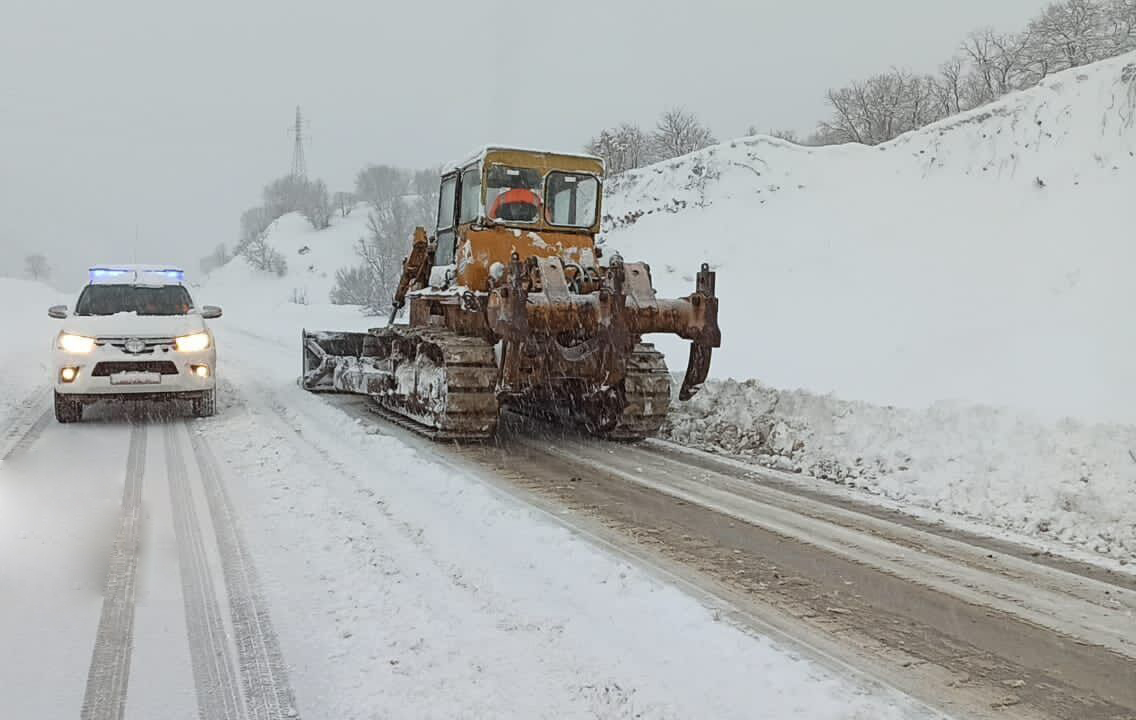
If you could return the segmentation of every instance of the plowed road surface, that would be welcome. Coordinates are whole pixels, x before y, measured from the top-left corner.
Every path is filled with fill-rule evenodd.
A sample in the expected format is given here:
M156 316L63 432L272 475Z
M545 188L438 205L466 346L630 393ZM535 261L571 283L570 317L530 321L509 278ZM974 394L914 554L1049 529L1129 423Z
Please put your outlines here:
M295 386L295 347L234 329L220 331L224 380L218 417L191 421L168 408L96 409L78 426L57 425L48 413L46 388L22 388L0 430L0 718L518 718L975 717L1136 718L1136 580L915 521L724 460L656 443L616 445L509 422L495 445L462 447L429 443L374 418L363 399L308 395Z

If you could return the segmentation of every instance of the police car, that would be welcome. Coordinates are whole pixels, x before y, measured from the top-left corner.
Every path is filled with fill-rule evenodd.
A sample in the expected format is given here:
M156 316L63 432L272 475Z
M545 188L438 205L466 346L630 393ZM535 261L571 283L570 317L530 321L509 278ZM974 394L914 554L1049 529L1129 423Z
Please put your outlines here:
M102 400L190 400L194 416L205 417L214 414L216 391L216 350L213 336L205 322L223 314L217 306L196 307L185 285L185 276L182 269L147 265L122 265L89 268L89 282L82 290L72 312L62 305L50 308L48 315L64 321L53 347L54 401L56 419L63 424L81 420L84 406Z

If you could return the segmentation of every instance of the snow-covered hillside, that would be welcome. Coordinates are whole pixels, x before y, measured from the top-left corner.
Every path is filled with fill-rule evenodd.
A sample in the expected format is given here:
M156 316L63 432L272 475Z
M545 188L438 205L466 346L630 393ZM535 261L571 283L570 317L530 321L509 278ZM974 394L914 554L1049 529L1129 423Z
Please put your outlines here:
M1136 53L1051 77L1035 88L876 147L804 148L763 136L736 140L611 180L605 207L607 248L651 263L656 284L667 295L690 293L699 262L717 268L724 347L714 357L713 372L717 377L758 378L778 388L805 388L870 402L918 407L947 398L1006 405L1093 420L1136 422L1136 387L1130 371L1136 364L1136 336L1130 314L1136 303L1136 222ZM685 347L663 341L673 366L685 364Z
M287 264L287 273L281 277L253 270L243 258L237 257L208 276L207 285L212 291L225 292L235 288L245 291L254 285L258 294L263 293L278 301L321 304L327 303L329 294L334 285L336 270L358 265L360 261L355 251L357 241L367 234L367 213L362 205L345 218L334 214L329 228L316 231L300 213L290 213L275 220L266 233L266 244L282 254Z
M221 305L225 311L224 322L228 327L266 339L295 343L297 359L299 355L299 336L301 328L339 330L362 330L377 324L377 318L364 316L358 306L331 304L329 298L337 270L360 264L354 248L367 231L367 213L361 205L347 217L334 216L330 228L316 232L299 212L285 215L273 223L266 236L266 243L284 256L288 271L282 276L253 269L243 258L238 257L209 274L194 291L199 302Z

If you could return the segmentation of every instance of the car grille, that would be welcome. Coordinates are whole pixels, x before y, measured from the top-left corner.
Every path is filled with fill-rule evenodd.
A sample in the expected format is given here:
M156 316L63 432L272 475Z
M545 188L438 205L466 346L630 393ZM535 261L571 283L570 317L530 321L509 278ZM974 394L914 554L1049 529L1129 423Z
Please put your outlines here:
M158 373L162 375L178 375L177 366L171 361L107 361L96 363L91 374L94 377L107 377L113 374L125 372L145 372Z
M150 338L137 338L144 343L144 348L135 354L152 354L158 349L168 350L174 348L174 339L171 337L152 337ZM115 348L124 352L129 352L126 348L126 344L130 337L100 337L96 339L96 346L110 346Z

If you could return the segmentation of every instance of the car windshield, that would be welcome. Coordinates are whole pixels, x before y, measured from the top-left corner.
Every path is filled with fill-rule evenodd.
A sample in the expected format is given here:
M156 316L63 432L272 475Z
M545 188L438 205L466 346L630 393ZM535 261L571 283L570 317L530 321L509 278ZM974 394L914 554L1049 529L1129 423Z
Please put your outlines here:
M184 287L179 285L159 286L141 286L117 284L88 285L83 291L76 306L76 315L85 316L98 316L122 313L135 313L139 315L158 316L186 315L193 306L188 293Z

